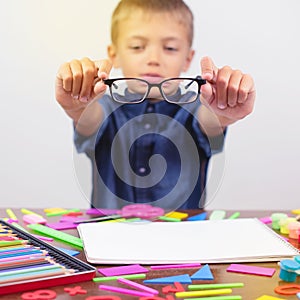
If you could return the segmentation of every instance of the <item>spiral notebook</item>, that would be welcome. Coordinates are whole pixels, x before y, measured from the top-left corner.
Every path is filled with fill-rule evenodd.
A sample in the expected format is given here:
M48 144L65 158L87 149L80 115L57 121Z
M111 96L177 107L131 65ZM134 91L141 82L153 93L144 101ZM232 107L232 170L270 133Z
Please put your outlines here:
M143 264L190 263L194 262L207 263L261 262L277 261L299 255L299 251L270 228L255 218L242 218L238 219L212 220L199 221L132 223L99 223L79 224L78 230L84 244L84 249L87 259L90 263L109 264L133 264L138 263Z

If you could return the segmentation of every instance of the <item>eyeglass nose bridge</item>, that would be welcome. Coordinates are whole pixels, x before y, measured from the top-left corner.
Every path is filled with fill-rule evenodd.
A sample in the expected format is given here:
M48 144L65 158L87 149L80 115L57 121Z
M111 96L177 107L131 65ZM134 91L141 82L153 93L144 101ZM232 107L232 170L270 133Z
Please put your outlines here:
M168 100L165 96L162 89L162 83L164 82L158 83L151 83L147 82L148 86L148 88L147 92L144 97L143 99L146 99L150 93L150 92L153 87L157 87L161 95L165 101L169 101Z

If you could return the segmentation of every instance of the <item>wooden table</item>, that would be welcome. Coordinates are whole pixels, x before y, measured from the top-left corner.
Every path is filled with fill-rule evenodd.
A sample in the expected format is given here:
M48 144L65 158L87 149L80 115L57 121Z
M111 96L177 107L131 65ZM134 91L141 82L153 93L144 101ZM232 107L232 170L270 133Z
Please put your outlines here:
M295 296L283 296L279 295L274 292L274 287L287 283L279 280L279 273L280 269L276 262L271 263L248 263L251 265L275 268L276 272L272 278L268 277L225 272L229 264L211 264L209 265L214 277L213 281L196 281L192 284L211 283L221 283L240 282L244 283L244 288L234 288L232 295L241 295L243 299L252 300L256 299L263 295L267 295L284 299L291 299L289 300L299 299ZM138 297L122 295L120 294L103 291L98 289L99 283L95 283L91 281L67 285L68 287L73 287L79 285L88 292L86 295L81 295L71 296L63 290L66 286L58 286L49 288L57 293L57 299L85 299L89 296L113 295L118 296L122 299L139 299ZM147 279L161 277L178 275L187 273L191 275L196 272L199 268L185 269L171 269L150 271L147 275ZM270 216L273 211L242 211L240 217L261 217ZM22 293L16 293L14 294L0 296L0 299L10 300L15 299L21 299ZM17 216L21 225L25 226L22 221L22 214L19 209L12 209ZM72 246L59 242L55 241L50 244L61 247L72 249ZM114 285L125 288L129 288L114 281L103 283L105 284ZM300 249L299 241L293 240L289 240L293 245L299 249ZM76 257L86 262L85 254L82 252ZM5 209L0 209L0 217L7 217ZM77 230L66 230L67 233L78 236ZM164 285L148 285L161 291ZM47 219L51 222L58 221L59 217L52 217ZM186 211L191 215L202 212L200 211ZM31 209L35 212L43 215L43 210ZM112 265L101 266L97 265L93 266L97 268L102 267L108 267ZM165 299L165 295L161 292L160 295L161 299ZM300 285L300 279L298 276L296 283ZM228 211L227 216L231 215L233 212ZM135 280L139 283L143 283L142 280ZM98 272L96 276L101 276Z

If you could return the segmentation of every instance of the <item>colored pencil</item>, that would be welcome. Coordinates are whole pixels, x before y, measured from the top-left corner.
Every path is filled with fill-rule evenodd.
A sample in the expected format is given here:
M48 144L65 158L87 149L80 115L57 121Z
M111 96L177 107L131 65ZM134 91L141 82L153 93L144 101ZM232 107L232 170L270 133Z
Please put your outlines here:
M19 266L29 264L44 262L49 262L50 258L49 257L41 256L39 257L24 258L20 258L13 260L8 261L0 262L0 268L7 268L13 266Z
M29 249L26 251L22 251L11 253L1 254L0 256L0 260L4 258L13 257L15 258L19 256L29 255L36 254L47 254L48 252L44 250L34 249Z
M12 269L5 271L0 272L0 282L2 278L6 276L9 276L21 274L25 274L35 272L44 271L48 270L59 269L63 267L57 264L48 264L50 265L42 266L34 266L24 267L16 269Z
M25 259L29 259L33 257L45 257L46 255L47 254L38 253L36 254L26 255L18 256L21 258ZM13 257L8 257L0 259L0 262L14 261L17 258Z
M49 261L48 261L44 259L39 261L33 262L28 262L28 260L27 260L22 263L15 264L11 265L8 264L7 266L0 266L0 273L3 269L5 271L10 269L18 269L24 267L39 266L46 265L50 265Z
M75 273L74 272L73 270L64 270L61 268L58 269L48 270L44 271L32 272L25 274L21 274L4 277L0 279L0 282L1 284L5 283L21 281L27 280L31 280L33 279L51 277L59 275Z
M0 241L0 247L8 246L13 245L23 245L28 243L28 240L24 240L20 239L19 240L9 241Z
M29 245L21 246L21 248L18 244L17 246L6 249L6 247L2 247L0 250L0 256L2 253L6 253L22 250L27 250L32 248L33 247ZM36 248L34 249L38 249L40 248Z

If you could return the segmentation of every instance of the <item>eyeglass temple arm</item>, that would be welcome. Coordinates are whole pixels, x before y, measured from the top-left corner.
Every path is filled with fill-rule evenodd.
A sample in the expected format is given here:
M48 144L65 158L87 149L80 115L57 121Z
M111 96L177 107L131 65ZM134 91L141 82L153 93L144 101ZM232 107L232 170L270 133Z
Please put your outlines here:
M200 86L206 84L206 80L204 79L202 79L202 78L199 74L195 79L190 81L190 83L188 83L185 87L185 89L189 88L191 84L195 81L196 81L198 82Z

